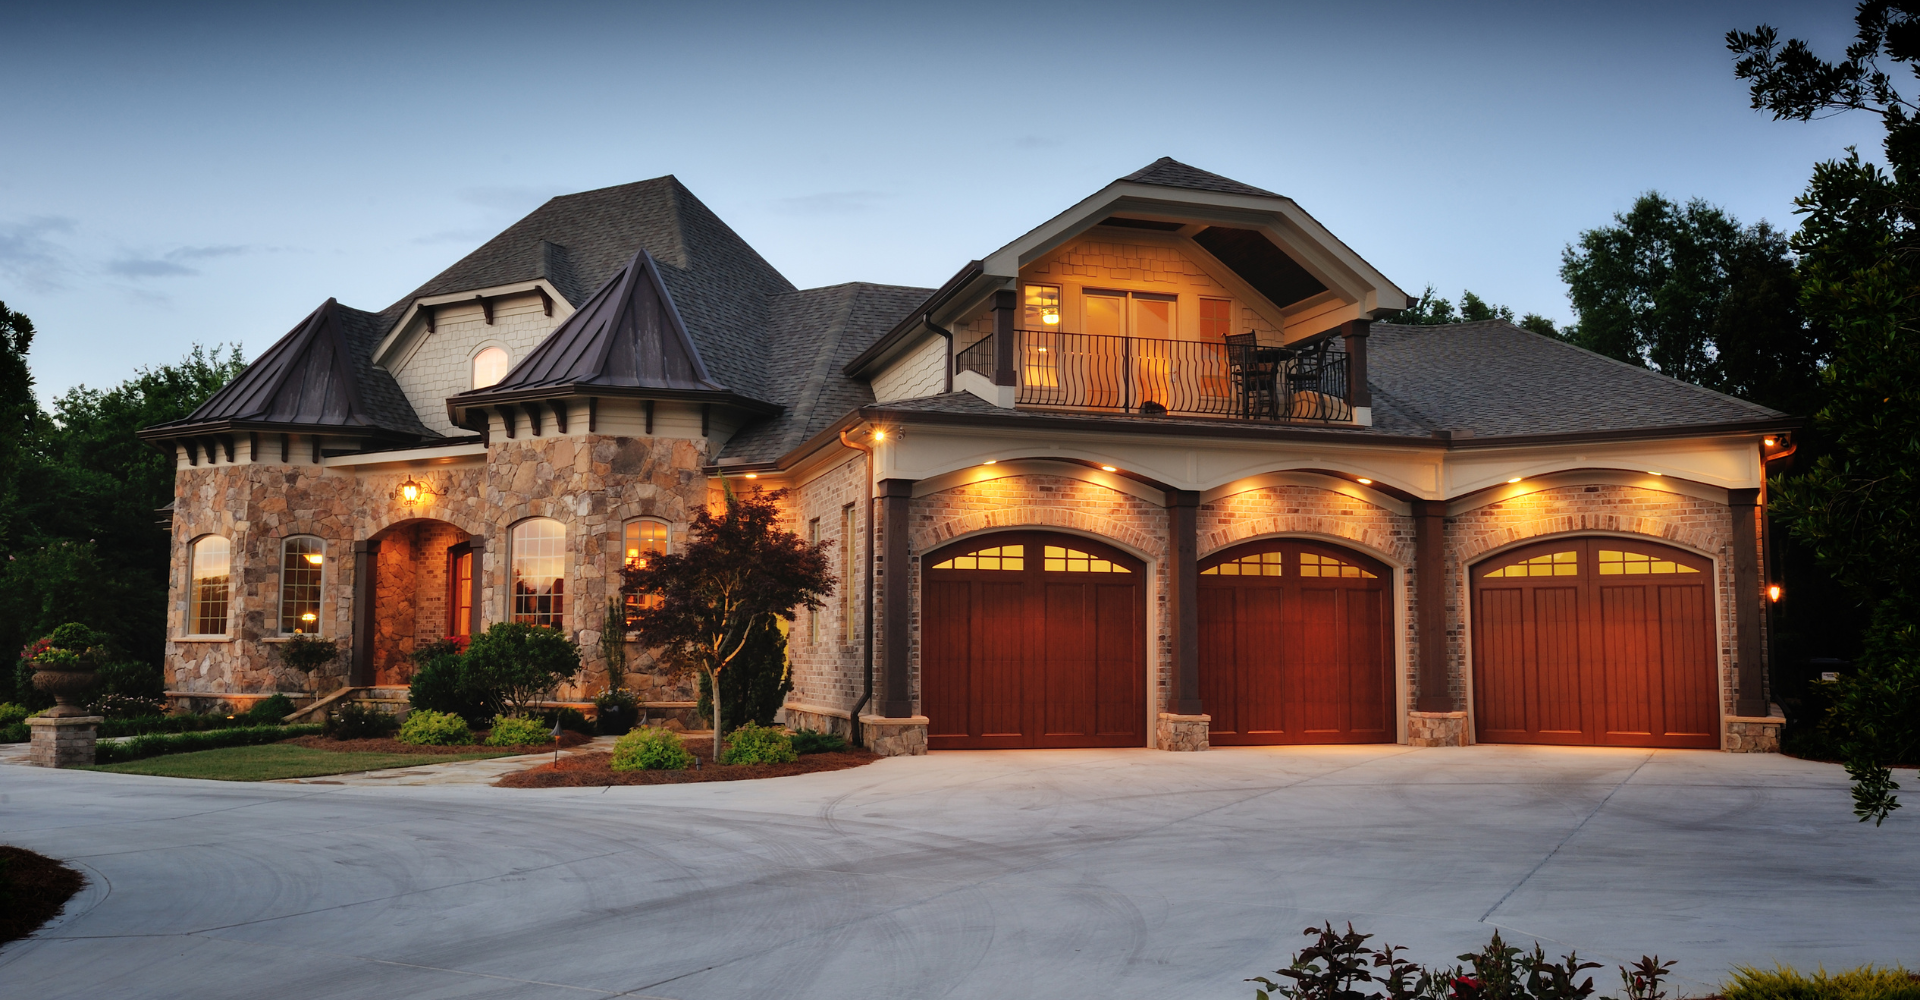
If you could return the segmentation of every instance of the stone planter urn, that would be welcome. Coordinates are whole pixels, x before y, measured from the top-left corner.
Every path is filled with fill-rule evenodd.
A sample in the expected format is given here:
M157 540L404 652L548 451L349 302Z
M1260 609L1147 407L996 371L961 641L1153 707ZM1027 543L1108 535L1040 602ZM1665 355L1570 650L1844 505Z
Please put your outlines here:
M78 701L95 682L95 665L89 656L50 662L37 659L32 661L34 669L33 682L35 687L55 698L57 705L45 714L50 718L84 717L90 715Z

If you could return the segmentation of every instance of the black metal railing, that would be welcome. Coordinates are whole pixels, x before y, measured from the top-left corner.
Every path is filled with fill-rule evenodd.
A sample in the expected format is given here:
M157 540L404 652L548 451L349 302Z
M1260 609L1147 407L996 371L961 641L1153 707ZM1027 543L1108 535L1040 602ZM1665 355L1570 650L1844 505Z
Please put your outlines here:
M1348 400L1347 359L1332 338L1286 348L1066 333L1043 330L1015 331L1016 403L1068 407L1151 415L1221 416L1257 420L1345 421L1353 418ZM989 334L956 354L956 369L993 377L994 340Z

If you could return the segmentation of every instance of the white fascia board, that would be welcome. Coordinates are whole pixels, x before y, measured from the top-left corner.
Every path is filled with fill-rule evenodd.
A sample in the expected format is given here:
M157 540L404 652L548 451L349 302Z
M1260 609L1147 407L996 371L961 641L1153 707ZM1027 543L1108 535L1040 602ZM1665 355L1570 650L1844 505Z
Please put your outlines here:
M476 298L494 298L517 294L532 293L544 289L554 303L556 316L563 321L575 311L573 304L546 278L504 285L417 298L411 302L396 323L376 347L372 355L372 363L385 368L423 307L470 303Z

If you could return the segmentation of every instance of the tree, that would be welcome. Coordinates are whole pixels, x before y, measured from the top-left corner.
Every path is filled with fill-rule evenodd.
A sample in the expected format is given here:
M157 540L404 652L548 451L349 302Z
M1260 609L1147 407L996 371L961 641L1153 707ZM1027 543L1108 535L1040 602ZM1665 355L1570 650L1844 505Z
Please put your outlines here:
M557 628L514 622L494 622L480 635L473 637L464 656L467 688L491 693L487 700L498 704L515 717L530 717L532 708L554 690L562 680L575 676L581 665L579 646Z
M690 543L681 551L651 558L646 565L625 569L624 594L659 596L656 606L639 611L634 627L644 645L660 649L662 661L678 669L697 671L713 694L714 754L719 758L726 687L719 678L749 652L755 628L773 615L792 622L799 607L818 609L837 583L829 570L828 543L813 545L780 526L779 502L787 496L784 490L736 495L728 487L721 511L704 506L693 519Z
M787 640L777 616L768 614L752 625L743 649L732 665L722 676L722 696L736 719L764 726L770 726L793 686L787 662ZM699 681L697 713L710 721L712 716L712 691L709 683L703 675Z
M1462 291L1461 304L1457 312L1450 300L1436 296L1434 286L1428 285L1413 305L1395 315L1389 322L1407 325L1437 325L1497 320L1513 323L1532 332L1559 339L1562 335L1552 320L1538 314L1528 313L1516 321L1513 309L1503 305L1491 305L1469 290Z
M1854 785L1855 814L1879 824L1899 805L1889 765L1911 763L1920 751L1920 587L1910 570L1920 556L1920 315L1920 121L1877 62L1883 56L1920 73L1920 7L1874 0L1858 5L1856 39L1838 64L1822 60L1799 38L1780 46L1771 26L1727 34L1727 47L1738 55L1735 76L1749 82L1753 108L1770 111L1776 120L1805 120L1858 110L1881 117L1888 171L1866 162L1851 148L1846 158L1817 164L1807 190L1795 202L1804 222L1792 242L1800 261L1800 305L1811 322L1833 330L1831 363L1820 373L1824 403L1813 420L1830 445L1807 472L1773 480L1771 511L1835 578L1872 606L1866 642L1833 710Z

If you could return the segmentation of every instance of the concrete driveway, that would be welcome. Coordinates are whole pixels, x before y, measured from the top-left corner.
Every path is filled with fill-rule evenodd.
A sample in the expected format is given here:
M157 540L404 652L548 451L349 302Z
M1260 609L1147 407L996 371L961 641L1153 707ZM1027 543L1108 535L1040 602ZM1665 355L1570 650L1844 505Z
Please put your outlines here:
M951 752L790 779L668 787L524 791L465 786L397 788L230 784L0 766L0 840L72 860L93 880L54 926L0 951L0 996L53 997L314 997L1027 998L1251 998L1245 978L1283 965L1307 923L1347 920L1434 963L1481 944L1492 930L1609 963L1598 985L1615 987L1612 966L1657 951L1695 984L1714 981L1732 964L1920 963L1920 800L1879 829L1855 823L1840 768L1772 756L1691 752L1517 748L1418 749L1387 747L1222 750L1188 755L1148 751Z

